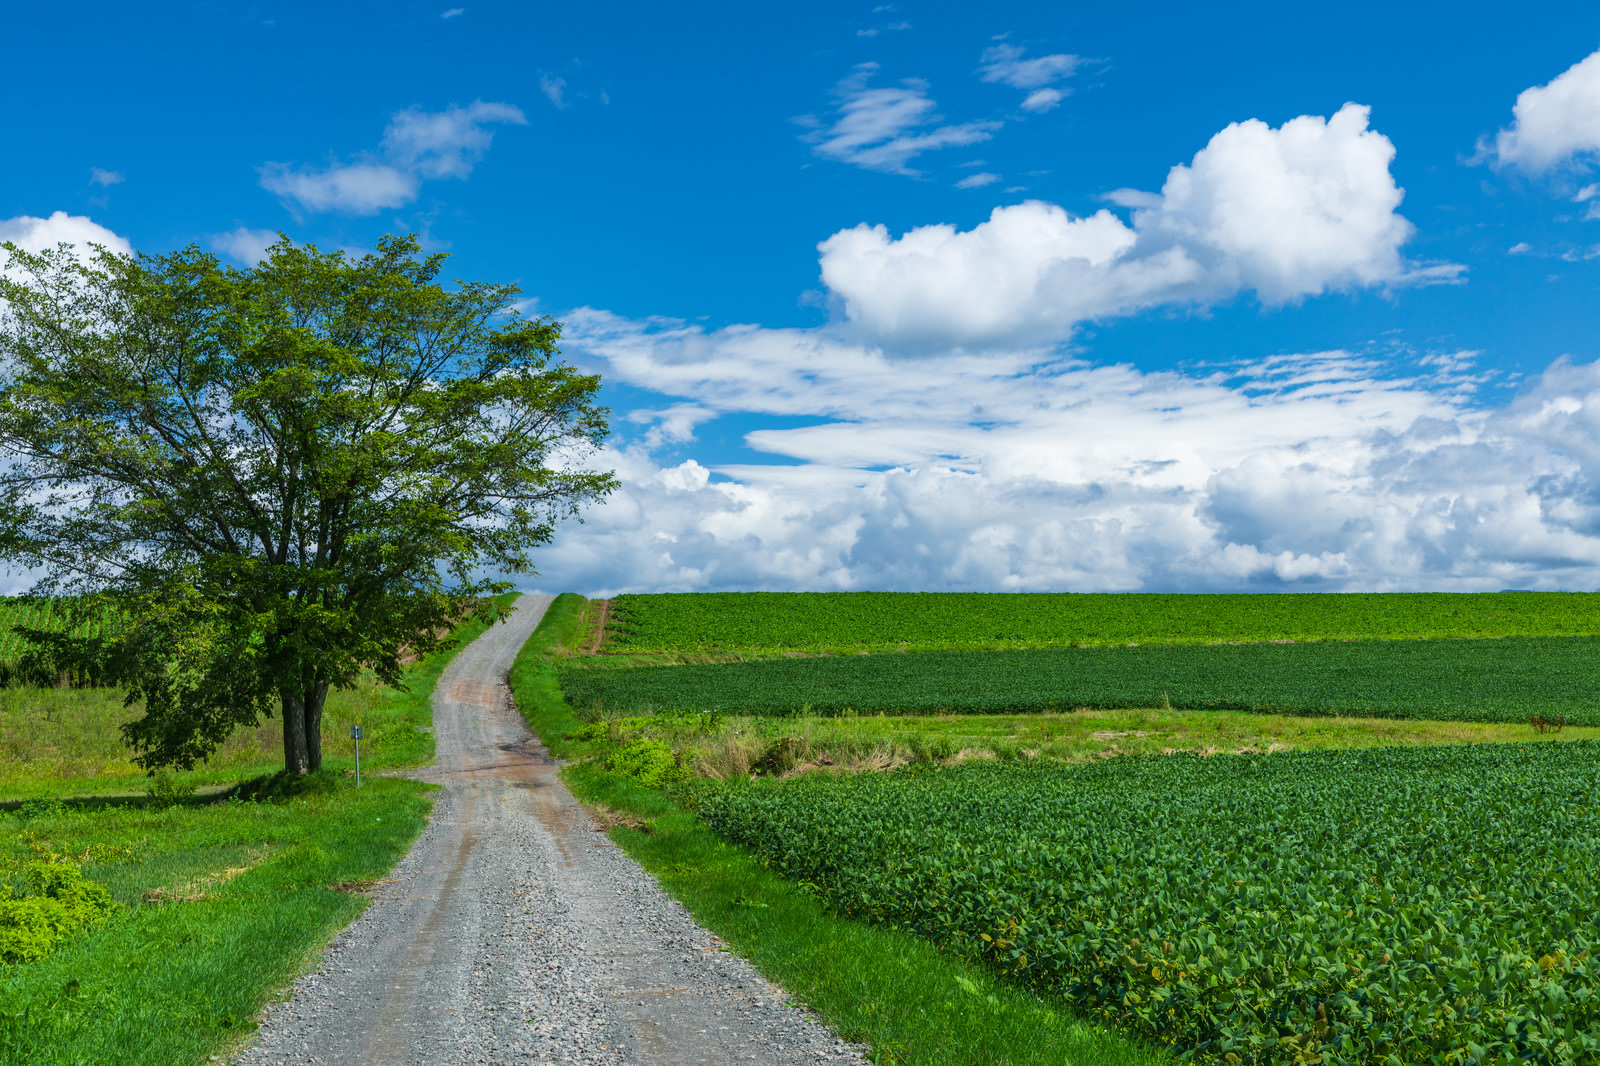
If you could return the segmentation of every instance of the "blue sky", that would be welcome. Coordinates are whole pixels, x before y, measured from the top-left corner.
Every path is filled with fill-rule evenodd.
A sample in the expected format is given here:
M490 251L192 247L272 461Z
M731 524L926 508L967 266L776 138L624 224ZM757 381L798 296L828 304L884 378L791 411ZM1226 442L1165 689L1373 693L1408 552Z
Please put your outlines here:
M11 164L0 171L0 236L29 244L92 239L155 253L194 243L246 264L276 232L324 247L368 248L385 231L417 231L463 278L518 281L534 309L567 322L566 356L604 375L616 432L604 456L625 484L613 502L560 534L531 585L588 592L741 588L1192 590L1600 588L1600 8L1546 3L1518 18L1499 7L1347 4L1335 10L1268 5L812 4L803 5L449 4L37 6L8 15L13 47L0 126Z

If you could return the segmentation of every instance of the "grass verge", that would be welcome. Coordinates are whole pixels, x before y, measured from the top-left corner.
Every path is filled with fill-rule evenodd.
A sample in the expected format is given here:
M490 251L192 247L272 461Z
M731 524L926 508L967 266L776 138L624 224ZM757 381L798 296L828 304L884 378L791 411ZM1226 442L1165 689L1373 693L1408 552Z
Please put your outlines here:
M321 773L288 787L264 775L231 790L232 798L183 799L183 777L158 794L129 803L103 796L96 802L62 801L61 797L126 790L138 773L118 771L90 779L61 777L52 758L11 768L11 782L34 783L30 793L59 797L32 800L0 815L0 895L23 882L25 864L44 855L72 862L88 880L104 885L117 906L109 917L62 940L52 953L36 961L0 965L0 1062L68 1066L197 1063L230 1050L253 1030L259 1010L315 959L331 936L365 909L364 890L394 867L426 823L432 786L397 778L364 775L359 791L346 770L354 758L329 753ZM371 702L334 714L331 696L326 720L348 748L348 721L366 724L362 769L414 764L432 757L431 692L454 647L408 667L406 690L379 692ZM264 774L276 768L276 737L242 767ZM452 633L458 648L487 628L470 618ZM97 746L114 744L114 722L97 731L76 721Z
M672 796L584 760L566 768L563 776L578 797L616 811L623 821L611 836L689 908L694 917L817 1013L844 1038L869 1044L876 1062L901 1064L1034 1063L1135 1066L1171 1061L1160 1051L1073 1017L1060 1003L1012 988L987 971L940 951L919 937L831 915L804 887L777 877L747 852L721 841ZM580 640L584 599L568 594L556 600L514 664L511 681L518 707L554 755L574 760L592 754L602 742L568 740L584 728L560 694L556 669L560 651Z
M120 908L111 918L76 936L39 962L0 966L0 1062L62 1066L198 1062L224 1050L252 1030L260 1007L296 976L335 932L364 910L365 901L347 888L385 876L421 830L431 802L419 783L393 779L365 780L361 789L328 775L320 788L281 803L241 802L91 810L59 804L33 804L0 819L6 860L34 844L82 858L84 875L107 886Z

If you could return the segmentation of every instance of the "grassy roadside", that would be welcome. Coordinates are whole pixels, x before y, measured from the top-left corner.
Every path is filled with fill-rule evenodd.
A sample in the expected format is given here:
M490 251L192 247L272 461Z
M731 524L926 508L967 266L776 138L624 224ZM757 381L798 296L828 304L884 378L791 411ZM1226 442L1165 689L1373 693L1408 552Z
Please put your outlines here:
M43 804L0 819L12 842L43 843L53 851L88 857L83 874L107 885L120 908L101 925L74 936L41 961L0 966L0 1062L37 1064L173 1064L200 1061L224 1051L253 1029L259 1009L299 973L332 935L363 911L366 902L347 888L383 877L421 832L431 803L426 787L411 781L374 778L358 791L340 779L324 778L322 789L281 802L245 802L89 811Z
M0 802L90 795L143 794L148 784L145 772L134 764L117 727L139 713L123 706L121 689L0 687ZM412 664L408 669L409 693L385 688L368 675L355 689L329 692L323 718L324 767L338 774L355 767L349 726L363 724L362 769L381 769L423 764L433 757L430 695L439 675L452 657L454 649ZM282 763L280 719L272 716L253 728L236 730L203 766L169 775L179 789L229 785L245 777L270 772ZM482 634L487 624L469 617L451 633L459 648Z
M583 761L563 771L571 789L586 801L607 806L624 822L612 831L613 838L684 902L697 919L815 1011L844 1038L869 1044L878 1062L912 1064L1023 1063L1137 1066L1172 1061L1161 1051L1070 1016L1058 1003L1008 987L982 968L971 966L911 935L834 917L802 888L772 874L747 852L723 843L668 794ZM560 694L553 655L559 647L577 645L584 605L582 597L566 594L556 600L512 667L511 685L519 708L555 755L574 760L594 751L598 743L567 740L584 728Z
M0 893L23 882L24 864L44 854L66 860L108 891L116 906L107 919L67 937L42 960L0 964L0 1062L40 1064L170 1064L202 1062L235 1046L253 1030L258 1011L315 958L330 937L365 909L364 884L385 877L425 825L432 786L364 773L359 791L344 770L354 759L331 750L323 771L292 790L245 800L85 804L36 799L0 816ZM366 728L362 770L421 763L432 755L431 693L452 649L408 668L409 691L387 692L358 711ZM57 778L46 759L38 783L61 795L127 791L139 778L121 772L90 780ZM231 778L272 771L278 755L275 743ZM452 634L464 645L485 627L470 620Z

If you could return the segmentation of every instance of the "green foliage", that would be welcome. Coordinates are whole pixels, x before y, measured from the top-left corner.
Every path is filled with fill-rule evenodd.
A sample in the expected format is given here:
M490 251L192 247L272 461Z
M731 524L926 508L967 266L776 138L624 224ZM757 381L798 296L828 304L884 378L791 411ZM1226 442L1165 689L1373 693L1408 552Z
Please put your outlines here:
M1103 1021L1172 1044L1186 1060L1226 1063L1417 1064L1581 1063L1600 1060L1600 864L1600 743L1392 749L1266 756L1158 757L1062 768L1013 763L796 780L723 789L702 799L701 814L713 829L756 850L773 870L813 885L841 913L920 933Z
M170 770L163 768L152 773L146 790L151 804L155 806L170 806L191 801L196 796L196 787L193 783L178 781Z
M728 593L624 595L612 601L608 651L819 650L971 649L1140 643L1205 643L1227 641L1459 638L1600 634L1600 595L1590 593L1178 595L1154 594Z
M281 240L260 264L239 271L194 248L166 256L123 256L102 250L83 262L65 247L35 255L5 243L8 268L0 283L0 447L16 460L0 471L0 558L46 574L36 591L80 593L82 611L115 610L131 622L109 638L51 631L34 634L56 664L100 672L146 710L125 732L145 766L192 767L234 731L281 707L286 767L300 774L320 767L319 721L328 690L352 686L367 670L387 684L398 683L406 654L427 653L473 601L513 587L497 575L530 572L534 547L549 542L557 523L612 490L614 477L576 465L606 436L608 412L594 402L600 379L555 362L560 324L516 314L514 285L440 284L443 255L424 256L415 238L386 238L359 260Z
M75 610L71 598L45 597L0 597L0 686L53 686L64 683L75 686L94 686L104 682L103 672L93 663L59 666L53 663L25 638L25 633L60 633L80 641L92 641L104 638L120 630L122 622L115 611L100 610L86 617Z
M22 835L79 858L84 878L102 885L119 907L114 916L60 940L41 958L0 966L0 1062L47 1066L80 1066L85 1063L200 1063L229 1053L254 1026L260 1009L284 988L333 934L361 913L363 898L347 889L386 875L425 824L429 787L410 781L374 776L357 791L349 779L273 803L229 802L164 807L125 806L91 810L68 804L36 804L25 813L0 814L0 865L29 859Z
M564 669L559 680L572 706L600 703L608 713L635 713L653 706L724 708L732 713L774 716L846 713L1018 713L1079 708L1154 707L1492 722L1528 722L1531 716L1563 717L1572 725L1600 725L1600 637L1331 642L1291 644L1187 645L837 656L616 670Z
M516 704L530 726L554 756L565 759L584 754L589 744L573 739L589 724L581 721L563 697L558 681L559 654L577 640L586 599L575 594L567 593L556 597L514 661L507 680Z
M21 864L22 881L0 881L0 963L30 962L45 957L61 940L104 919L118 907L103 885L85 879L78 864L45 848L35 848L35 857Z
M609 753L606 759L607 768L637 780L646 787L659 788L671 782L686 779L689 773L679 762L672 747L663 740L642 737L627 742Z
M131 761L118 727L131 716L118 689L0 688L0 799L65 795L118 794L131 798L148 791L154 779ZM491 623L480 615L468 615L451 632L438 649L407 665L403 688L383 686L369 673L351 690L329 692L321 723L325 771L349 773L353 766L353 747L348 735L351 724L363 724L362 765L367 771L425 764L433 756L431 690L456 649L479 636ZM283 764L282 741L269 721L255 727L237 729L202 767L169 773L172 786L180 792L192 787L233 785L242 778L264 776ZM517 599L514 592L500 599L505 606Z

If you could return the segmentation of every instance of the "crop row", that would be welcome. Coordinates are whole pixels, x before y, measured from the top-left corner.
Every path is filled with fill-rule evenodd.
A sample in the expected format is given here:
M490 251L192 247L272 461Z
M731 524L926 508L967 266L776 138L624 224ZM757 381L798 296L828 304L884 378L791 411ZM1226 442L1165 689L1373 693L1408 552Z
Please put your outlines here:
M701 813L719 834L754 848L769 866L804 883L843 913L917 932L961 953L976 956L1025 985L1064 997L1087 1015L1170 1044L1186 1060L1233 1063L1414 1064L1572 1063L1600 1061L1600 813L1600 743L1398 748L1267 756L1153 757L1071 767L991 764L738 785L705 797Z
M58 598L0 598L0 686L17 684L32 685L50 685L60 683L63 679L59 672L45 665L31 662L27 654L28 646L16 628L20 627L59 632L72 628L77 636L97 636L113 619L109 613L90 622L74 622L70 616L68 602ZM73 676L64 679L79 684L92 683L93 679L83 676Z
M842 713L1024 713L1044 710L1171 706L1177 708L1490 722L1525 722L1536 715L1589 726L1600 723L1600 637L1414 641L1316 642L1298 644L1188 645L832 656L602 671L573 668L561 673L561 684L575 709L598 705L617 713L645 713L656 708L684 708L770 716Z
M612 603L607 649L621 651L684 651L713 649L992 648L1148 643L1204 643L1231 641L1600 635L1600 593L1178 595L1148 594L819 593L708 593L618 596Z

